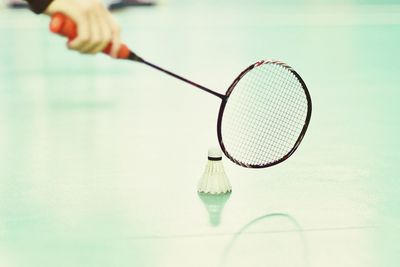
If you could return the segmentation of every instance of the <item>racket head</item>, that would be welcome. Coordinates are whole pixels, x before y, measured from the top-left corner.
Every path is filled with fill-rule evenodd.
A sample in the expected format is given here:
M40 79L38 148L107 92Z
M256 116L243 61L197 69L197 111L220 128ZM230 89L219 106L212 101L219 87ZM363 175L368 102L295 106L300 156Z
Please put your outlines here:
M307 130L311 118L312 108L311 96L304 81L296 71L285 63L274 60L262 60L251 65L240 73L228 89L222 102L219 111L217 126L218 141L223 152L230 160L241 166L249 168L266 168L281 163L290 157L296 150L300 144Z

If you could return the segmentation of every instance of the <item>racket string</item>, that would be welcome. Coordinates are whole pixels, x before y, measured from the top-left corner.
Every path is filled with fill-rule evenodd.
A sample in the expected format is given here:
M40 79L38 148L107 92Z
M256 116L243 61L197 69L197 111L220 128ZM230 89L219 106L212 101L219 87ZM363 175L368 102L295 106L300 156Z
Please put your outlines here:
M235 159L245 164L254 165L261 165L270 163L280 159L290 152L297 140L304 126L308 107L304 91L295 75L289 70L281 65L273 64L265 64L255 68L245 75L239 82L233 91L225 108L222 126L222 132L224 143L229 149L229 154Z

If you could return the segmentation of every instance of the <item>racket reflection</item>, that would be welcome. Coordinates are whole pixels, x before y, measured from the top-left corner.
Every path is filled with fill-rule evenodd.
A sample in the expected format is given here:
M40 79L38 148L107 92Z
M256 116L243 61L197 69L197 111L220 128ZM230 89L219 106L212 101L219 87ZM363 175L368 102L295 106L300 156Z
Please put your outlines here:
M288 214L280 213L271 213L257 218L251 221L241 228L233 237L226 247L221 258L220 267L233 267L246 266L250 267L263 266L286 267L310 267L309 258L309 251L304 233L300 225L293 217Z

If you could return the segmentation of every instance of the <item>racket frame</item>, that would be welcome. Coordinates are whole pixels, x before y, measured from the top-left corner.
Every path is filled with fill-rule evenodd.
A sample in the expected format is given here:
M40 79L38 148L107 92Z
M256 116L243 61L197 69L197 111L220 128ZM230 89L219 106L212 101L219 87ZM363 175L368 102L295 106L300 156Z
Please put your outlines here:
M269 60L265 60L259 61L251 65L239 74L239 76L235 79L226 92L225 96L222 100L219 111L217 122L217 131L218 141L221 148L226 157L227 157L233 162L243 167L250 168L264 168L273 166L278 164L286 160L296 151L302 140L308 128L309 123L311 118L312 108L312 103L310 94L307 87L305 83L298 73L295 70L285 63L279 61L267 59ZM225 145L223 141L222 134L222 124L223 116L225 108L230 96L234 90L236 86L240 81L248 72L257 67L264 65L265 64L276 64L281 66L285 68L291 72L299 81L304 92L307 100L307 113L304 125L293 147L289 152L279 159L269 163L265 164L249 164L242 162L231 155Z

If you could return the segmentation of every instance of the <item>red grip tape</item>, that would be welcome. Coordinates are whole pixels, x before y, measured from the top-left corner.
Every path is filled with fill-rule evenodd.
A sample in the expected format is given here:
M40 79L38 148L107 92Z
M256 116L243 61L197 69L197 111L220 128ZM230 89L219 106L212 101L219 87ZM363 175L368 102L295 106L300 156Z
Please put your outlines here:
M77 27L73 20L72 20L63 14L61 13L56 13L52 16L51 21L49 27L50 25L50 31L52 32L68 38L69 42L70 41L77 37ZM124 44L122 44L118 53L118 58L121 59L127 59L131 53L129 48ZM107 46L103 51L103 53L108 54L110 54L112 43L111 43L107 45Z

